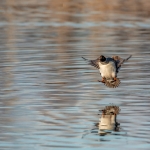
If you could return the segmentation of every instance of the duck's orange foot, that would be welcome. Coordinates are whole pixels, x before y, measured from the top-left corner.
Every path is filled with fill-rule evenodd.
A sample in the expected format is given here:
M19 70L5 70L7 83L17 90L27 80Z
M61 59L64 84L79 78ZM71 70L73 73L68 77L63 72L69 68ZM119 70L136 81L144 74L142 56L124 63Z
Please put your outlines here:
M113 78L114 80L115 82L117 79L117 77Z
M104 83L105 83L105 78L102 78L101 82L100 80L97 81Z

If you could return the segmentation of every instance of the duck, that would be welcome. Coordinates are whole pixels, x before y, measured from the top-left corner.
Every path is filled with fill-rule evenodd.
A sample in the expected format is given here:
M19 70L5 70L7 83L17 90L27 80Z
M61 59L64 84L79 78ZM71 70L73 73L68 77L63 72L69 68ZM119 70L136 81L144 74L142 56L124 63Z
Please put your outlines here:
M97 69L98 69L102 78L102 80L98 80L98 82L104 83L107 87L111 88L115 88L119 86L120 82L120 80L121 79L117 78L117 74L118 74L120 69L122 65L123 64L133 56L131 55L124 59L119 56L116 55L111 57L107 57L103 55L100 55L97 59L93 60L89 60L83 57L82 58L86 61L87 61L89 65L93 66Z

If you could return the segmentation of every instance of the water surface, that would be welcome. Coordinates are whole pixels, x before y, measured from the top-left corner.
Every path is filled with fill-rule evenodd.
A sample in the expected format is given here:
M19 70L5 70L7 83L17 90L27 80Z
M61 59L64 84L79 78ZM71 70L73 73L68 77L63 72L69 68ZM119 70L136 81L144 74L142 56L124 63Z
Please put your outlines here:
M32 149L46 150L47 149L84 149L89 150L104 149L117 149L148 150L150 147L150 127L150 120L149 116L150 112L150 82L149 78L150 70L149 68L150 64L150 19L146 17L147 12L145 7L141 10L134 11L129 7L129 11L124 11L122 4L118 4L120 9L114 10L117 6L114 3L113 8L109 7L109 11L106 9L97 9L97 2L92 5L90 1L77 3L66 1L63 4L55 0L55 2L41 1L37 4L34 0L28 3L22 1L18 2L16 4L12 1L7 2L3 1L1 9L0 36L0 108L1 115L0 118L0 148L14 150L19 149L23 150ZM98 82L101 78L98 71L90 65L89 67L81 57L83 56L89 59L94 59L102 54L108 56L118 55L124 58L131 54L133 56L121 69L118 75L121 81L120 86L115 89L111 89ZM109 134L105 136L99 136L97 128L93 125L99 121L98 110L111 103L121 107L121 112L118 117L118 121L122 124L120 132Z

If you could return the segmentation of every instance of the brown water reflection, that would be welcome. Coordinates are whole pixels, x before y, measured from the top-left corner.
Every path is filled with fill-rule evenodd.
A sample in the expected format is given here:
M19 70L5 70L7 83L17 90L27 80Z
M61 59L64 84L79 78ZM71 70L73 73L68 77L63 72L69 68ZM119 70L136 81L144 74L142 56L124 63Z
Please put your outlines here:
M149 58L150 50L150 35L149 4L147 0L139 1L124 1L116 0L111 3L107 1L72 1L67 0L59 1L47 1L49 0L38 1L32 0L28 2L17 0L1 0L0 15L1 20L0 25L0 84L0 110L1 114L0 119L0 149L33 149L36 145L36 149L50 149L82 148L91 149L108 149L113 147L120 150L124 144L125 149L149 149L149 127L150 123L149 114L150 83L149 79L150 69L149 70L150 62ZM125 57L132 53L132 59L127 63L123 67L119 73L119 77L122 82L118 89L109 89L96 81L100 78L98 71L85 64L81 57L84 56L90 59L94 59L101 54L110 56L116 54ZM127 136L122 136L108 135L100 141L98 135L90 134L83 139L82 136L85 130L90 130L98 119L97 111L110 103L113 103L121 108L121 113L118 118L124 130L128 133Z

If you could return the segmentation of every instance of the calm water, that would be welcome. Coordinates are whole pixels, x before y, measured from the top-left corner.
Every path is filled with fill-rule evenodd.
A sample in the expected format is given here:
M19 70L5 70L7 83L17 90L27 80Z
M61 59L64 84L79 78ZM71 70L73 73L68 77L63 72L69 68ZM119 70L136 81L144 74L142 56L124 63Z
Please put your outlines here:
M102 11L96 10L90 3L77 5L66 1L64 6L57 4L57 1L49 3L45 0L37 5L35 1L28 4L24 2L15 4L11 1L3 2L1 7L0 22L0 90L0 149L23 150L30 150L81 149L92 150L101 149L103 150L108 149L150 150L150 90L150 82L149 78L150 70L150 19L142 16L142 12L133 13L120 11L116 12ZM108 88L101 83L96 81L101 78L97 70L91 66L88 66L81 57L83 56L89 59L94 59L102 54L107 56L118 55L125 57L131 54L134 56L121 68L118 76L121 81L120 87L113 89ZM111 103L121 107L121 112L118 117L118 121L122 124L120 132L109 134L105 136L99 136L94 124L99 121L98 111Z

